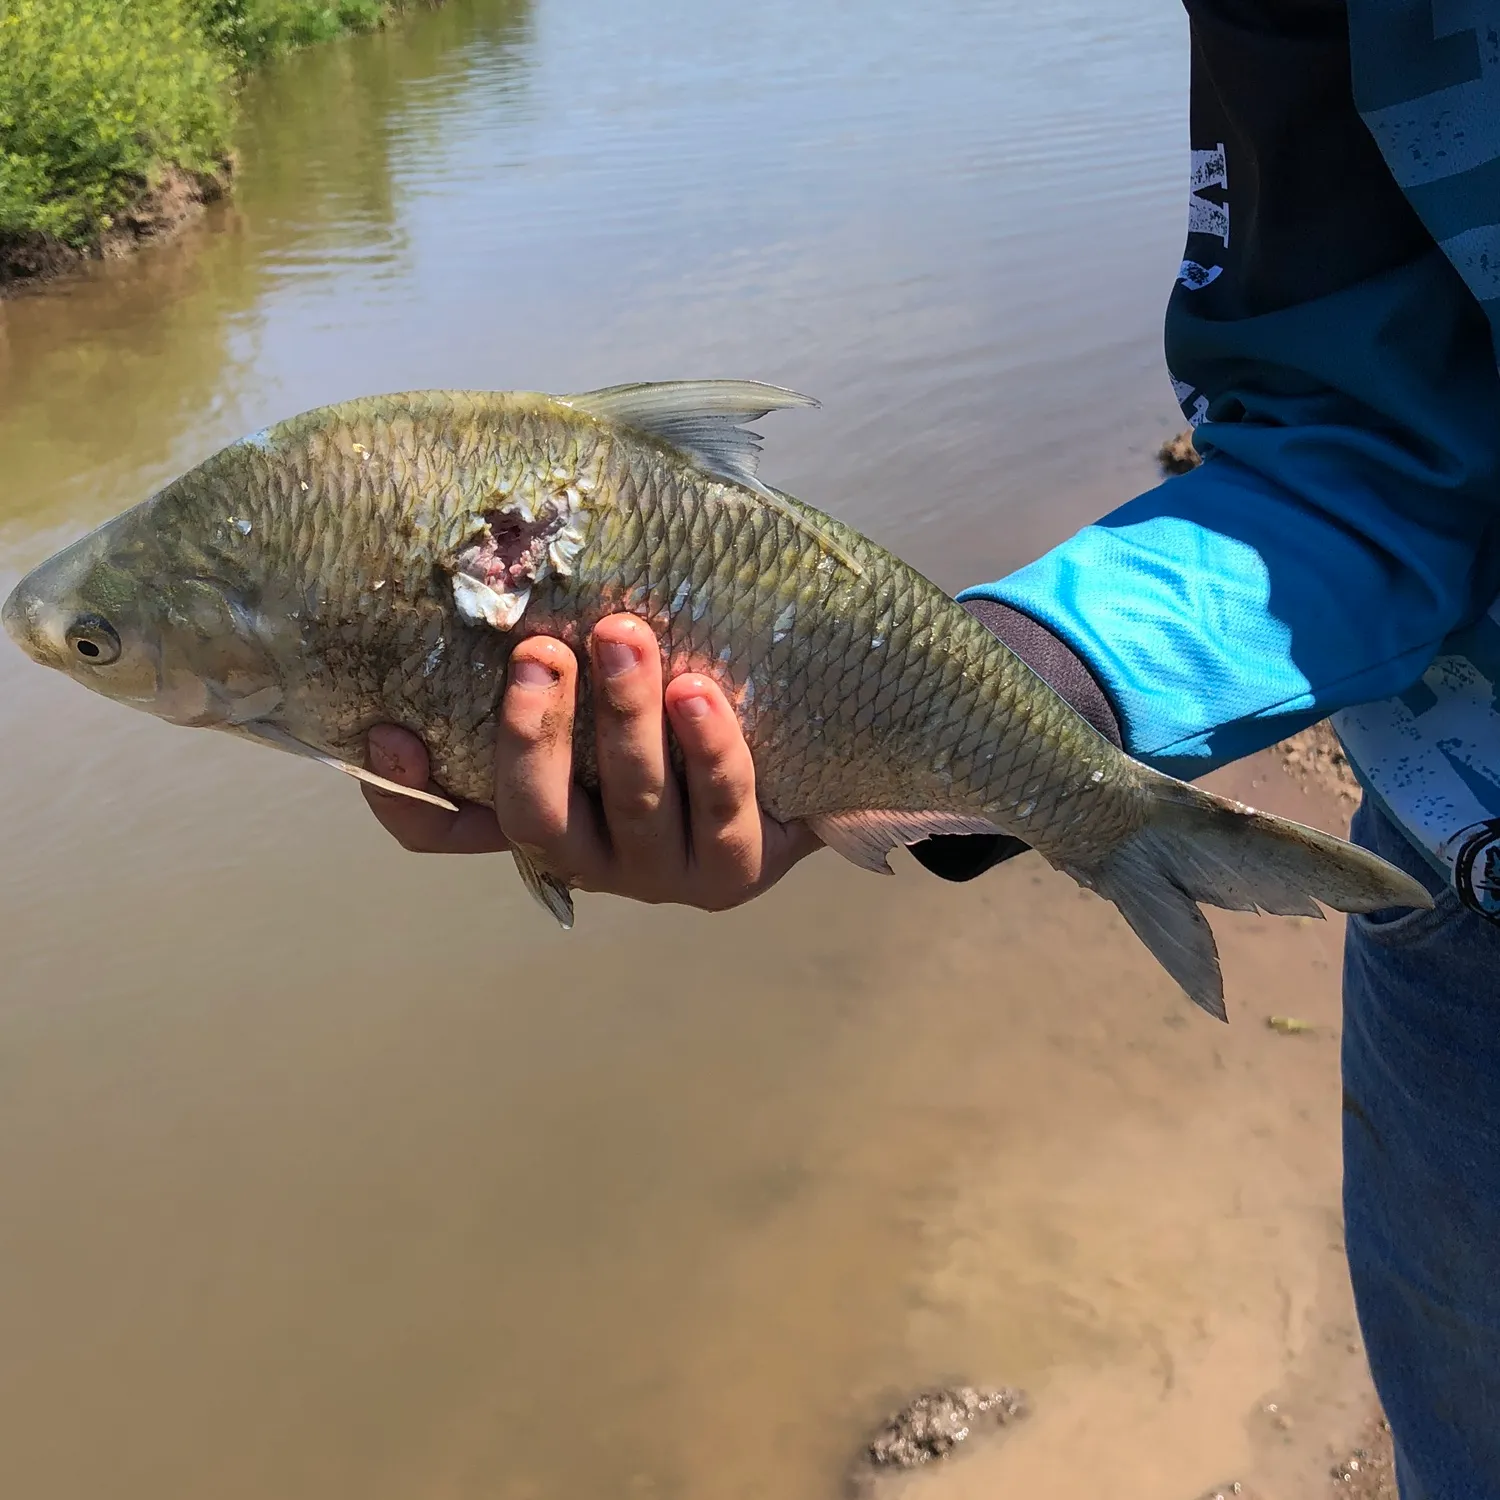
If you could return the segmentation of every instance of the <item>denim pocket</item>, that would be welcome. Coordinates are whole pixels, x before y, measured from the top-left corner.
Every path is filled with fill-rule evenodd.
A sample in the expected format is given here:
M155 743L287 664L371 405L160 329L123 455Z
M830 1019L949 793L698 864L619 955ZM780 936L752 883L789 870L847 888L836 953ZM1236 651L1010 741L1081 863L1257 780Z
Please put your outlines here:
M1366 914L1352 914L1348 920L1360 939L1373 947L1390 948L1411 946L1440 931L1446 923L1462 915L1464 909L1456 891L1450 885L1437 892L1431 909L1393 907Z

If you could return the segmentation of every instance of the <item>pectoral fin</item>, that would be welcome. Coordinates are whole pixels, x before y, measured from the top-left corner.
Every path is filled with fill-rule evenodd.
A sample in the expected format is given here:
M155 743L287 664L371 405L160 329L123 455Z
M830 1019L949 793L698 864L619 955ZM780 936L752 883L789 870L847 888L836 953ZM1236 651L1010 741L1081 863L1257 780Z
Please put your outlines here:
M315 761L389 794L398 795L456 812L458 806L447 798L426 791L405 786L318 750L295 737L282 727L263 721L253 721L236 726L240 732L283 750Z
M363 783L388 793L402 796L455 812L459 810L457 804L442 796L418 789L407 787L382 777L363 768L325 756L314 753L311 757Z
M564 930L570 930L574 924L574 908L570 892L566 884L541 868L531 854L520 846L512 845L511 850L516 868L528 891L557 921Z

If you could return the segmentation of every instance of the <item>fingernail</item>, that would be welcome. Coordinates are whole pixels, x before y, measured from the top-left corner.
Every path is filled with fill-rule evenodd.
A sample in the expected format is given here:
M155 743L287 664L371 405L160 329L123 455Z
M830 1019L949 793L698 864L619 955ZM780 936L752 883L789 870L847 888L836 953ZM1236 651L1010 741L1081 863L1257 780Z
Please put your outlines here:
M605 640L599 642L598 655L601 668L606 677L614 678L624 674L634 667L639 659L635 648L623 642Z
M705 718L710 712L710 703L706 696L687 696L677 700L675 706L677 712L690 721L699 721Z
M518 659L512 658L510 673L512 683L523 688L549 688L555 685L558 680L558 674L544 663L528 656Z

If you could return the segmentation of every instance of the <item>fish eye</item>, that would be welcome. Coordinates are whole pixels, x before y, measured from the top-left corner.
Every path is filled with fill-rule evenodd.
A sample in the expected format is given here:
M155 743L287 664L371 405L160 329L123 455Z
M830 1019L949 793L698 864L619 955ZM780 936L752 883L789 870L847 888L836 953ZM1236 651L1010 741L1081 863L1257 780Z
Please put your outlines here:
M93 614L86 614L77 617L67 631L65 637L69 647L76 656L96 666L107 665L117 660L121 653L121 641L115 629L103 617Z

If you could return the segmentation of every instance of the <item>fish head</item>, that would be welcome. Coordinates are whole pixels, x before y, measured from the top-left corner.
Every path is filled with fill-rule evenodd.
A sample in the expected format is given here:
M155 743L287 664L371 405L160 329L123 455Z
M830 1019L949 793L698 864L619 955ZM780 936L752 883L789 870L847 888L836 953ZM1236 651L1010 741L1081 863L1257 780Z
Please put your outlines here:
M202 554L186 559L150 502L118 517L44 561L20 580L0 610L6 632L35 662L61 672L92 691L176 724L226 728L269 710L281 697L275 654L259 625L260 611L246 600L243 582L201 567Z

